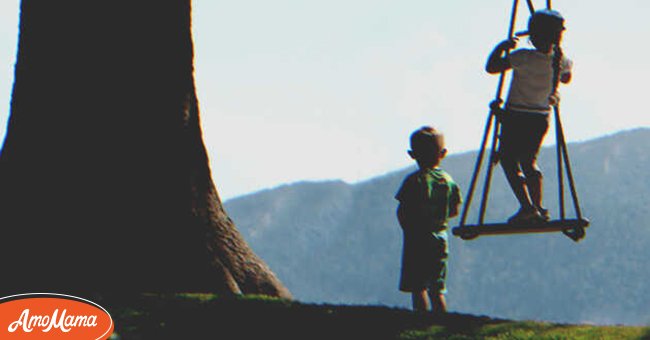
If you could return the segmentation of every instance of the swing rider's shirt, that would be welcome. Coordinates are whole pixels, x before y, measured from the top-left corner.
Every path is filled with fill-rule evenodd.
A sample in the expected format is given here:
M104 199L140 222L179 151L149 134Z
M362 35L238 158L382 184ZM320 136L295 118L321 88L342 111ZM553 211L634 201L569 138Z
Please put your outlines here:
M400 283L400 290L408 292L420 291L427 288L440 293L445 293L446 261L448 254L448 237L447 232L449 215L452 210L457 210L461 202L460 190L450 175L438 167L434 169L420 169L407 176L403 182L395 197L400 203L400 209L403 209L403 220L404 242Z
M549 100L553 90L553 53L546 54L534 49L517 49L507 57L513 70L511 83L506 103L506 109L512 111L541 114L548 115L551 111L551 104ZM560 77L564 74L570 73L573 64L571 60L563 56L560 62Z

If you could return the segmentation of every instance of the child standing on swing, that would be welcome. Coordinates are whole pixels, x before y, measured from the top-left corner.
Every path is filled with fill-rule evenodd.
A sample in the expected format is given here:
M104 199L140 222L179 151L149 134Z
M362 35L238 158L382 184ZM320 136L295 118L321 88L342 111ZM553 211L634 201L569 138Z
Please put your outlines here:
M502 124L500 139L500 160L507 179L520 205L519 211L508 219L508 223L514 224L546 221L550 219L548 211L542 204L543 190L542 185L543 175L535 160L548 129L550 112L559 100L556 90L559 82L568 83L571 79L572 62L563 55L560 44L564 27L564 19L559 12L548 9L535 11L528 21L528 33L534 49L518 49L509 54L505 52L516 47L517 39L513 38L499 43L489 56L485 70L492 75L512 69L513 73L504 113L500 119Z

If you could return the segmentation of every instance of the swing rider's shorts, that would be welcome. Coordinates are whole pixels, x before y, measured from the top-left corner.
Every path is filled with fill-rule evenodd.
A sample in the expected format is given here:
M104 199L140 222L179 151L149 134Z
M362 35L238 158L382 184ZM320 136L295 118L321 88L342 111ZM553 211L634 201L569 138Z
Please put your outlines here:
M523 112L511 110L507 110L501 118L501 128L499 152L500 159L508 163L513 162L516 164L522 163L535 162L538 153L549 126L549 114Z

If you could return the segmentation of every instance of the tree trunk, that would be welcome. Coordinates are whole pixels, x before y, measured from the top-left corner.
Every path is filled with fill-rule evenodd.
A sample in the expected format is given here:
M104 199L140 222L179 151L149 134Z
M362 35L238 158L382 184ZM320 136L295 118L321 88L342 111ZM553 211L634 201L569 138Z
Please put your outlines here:
M22 0L19 47L8 130L0 158L0 264L3 269L1 285L7 290L52 290L207 291L223 293L251 293L290 297L289 293L263 261L252 252L224 211L212 180L201 131L193 75L193 54L189 0L157 1L44 1Z

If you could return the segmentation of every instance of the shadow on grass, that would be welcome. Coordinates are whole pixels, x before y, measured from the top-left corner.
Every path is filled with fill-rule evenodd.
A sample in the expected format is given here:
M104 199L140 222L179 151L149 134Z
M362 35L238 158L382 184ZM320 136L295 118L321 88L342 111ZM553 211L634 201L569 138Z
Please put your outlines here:
M643 327L575 325L528 321L513 321L453 313L438 315L412 312L408 310L378 306L317 305L258 296L218 297L212 294L139 294L135 295L95 295L93 300L108 309L115 321L116 339L315 339L480 339L488 338L505 339L650 339L650 328Z
M188 294L160 295L156 294L127 296L104 297L102 303L111 313L115 321L117 334L123 339L309 339L377 339L418 338L419 330L431 336L444 338L448 335L464 335L470 338L485 325L498 324L505 321L452 313L438 316L425 313L416 313L402 309L374 306L316 305L257 297L217 298L212 295Z

